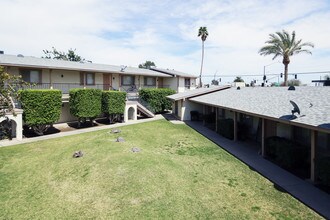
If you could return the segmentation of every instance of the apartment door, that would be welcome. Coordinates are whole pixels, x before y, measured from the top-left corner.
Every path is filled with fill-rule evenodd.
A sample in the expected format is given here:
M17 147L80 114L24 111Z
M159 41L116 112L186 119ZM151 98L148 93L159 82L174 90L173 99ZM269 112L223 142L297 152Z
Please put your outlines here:
M103 76L103 90L109 90L109 87L110 89L112 85L111 78L111 74L108 74L104 73Z
M158 88L163 88L163 78L158 77Z

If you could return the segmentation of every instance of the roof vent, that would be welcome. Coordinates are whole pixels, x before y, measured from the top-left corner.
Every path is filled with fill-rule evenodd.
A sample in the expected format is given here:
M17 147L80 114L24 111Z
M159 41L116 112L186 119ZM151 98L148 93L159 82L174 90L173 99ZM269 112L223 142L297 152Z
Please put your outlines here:
M22 57L23 59L24 55L20 54L18 54L17 57Z
M293 86L289 86L288 90L295 90L295 87Z

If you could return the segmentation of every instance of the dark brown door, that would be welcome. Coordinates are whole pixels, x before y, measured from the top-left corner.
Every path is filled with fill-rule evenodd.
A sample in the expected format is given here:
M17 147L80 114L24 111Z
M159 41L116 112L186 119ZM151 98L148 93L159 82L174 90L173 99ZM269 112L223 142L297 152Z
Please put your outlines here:
M109 90L110 87L111 89L111 74L108 74L104 73L103 76L103 90Z

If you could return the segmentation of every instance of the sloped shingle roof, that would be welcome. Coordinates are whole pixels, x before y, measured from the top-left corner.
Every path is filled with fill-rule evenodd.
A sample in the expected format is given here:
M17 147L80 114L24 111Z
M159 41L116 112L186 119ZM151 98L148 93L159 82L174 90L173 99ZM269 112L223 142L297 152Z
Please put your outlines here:
M289 122L311 126L315 126L326 129L330 129L330 87L298 87L293 91L289 91L287 87L246 87L239 90L232 88L192 98L188 100L200 103L221 107L238 111L276 119L281 120L288 120L287 117L291 114L291 110L293 110L293 106L291 105L290 100L294 101L300 107L300 115L297 115L297 118Z
M200 88L192 90L186 91L187 92L177 93L166 97L174 101L190 98L203 95L214 92L221 90L230 88L230 86L213 86L215 87L207 88Z
M163 73L168 74L172 76L177 76L186 77L193 78L197 78L197 76L190 74L184 73L179 71L167 69L164 69L155 67L151 67L150 70L152 70Z
M84 63L68 61L51 59L40 58L29 56L20 57L13 55L8 55L0 54L0 65L8 66L27 67L37 68L52 69L72 70L79 71L86 71L108 73L112 73L127 74L147 76L172 77L167 74L161 73L156 71L152 71L148 69L144 69L131 67L127 67L121 72L121 66L109 65L104 64Z

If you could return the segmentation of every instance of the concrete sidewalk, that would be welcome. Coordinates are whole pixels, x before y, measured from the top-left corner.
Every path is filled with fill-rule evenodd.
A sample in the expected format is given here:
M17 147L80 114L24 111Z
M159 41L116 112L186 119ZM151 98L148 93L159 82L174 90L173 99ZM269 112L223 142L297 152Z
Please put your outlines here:
M213 131L203 126L201 122L197 122L187 121L186 124L224 149L254 170L262 175L274 183L274 187L283 189L297 199L327 219L330 219L330 195L318 189L310 183L299 178L267 160L258 154L258 148L248 143L239 141L235 142L225 138Z
M136 121L129 121L125 123L119 123L107 125L97 126L86 128L77 129L72 131L67 131L54 134L30 138L23 138L23 140L19 141L15 139L11 140L6 140L0 141L0 147L10 146L15 145L27 143L30 143L42 140L46 140L55 138L62 137L90 132L95 131L107 129L129 125L147 122L163 119L165 118L161 115L155 115L155 117L154 118L150 118L140 119Z

